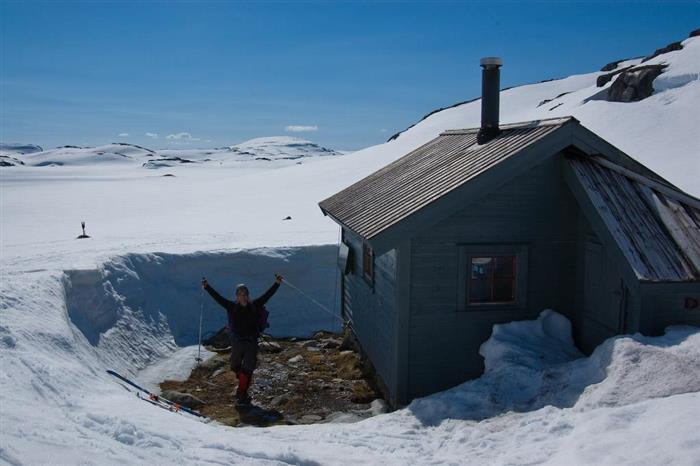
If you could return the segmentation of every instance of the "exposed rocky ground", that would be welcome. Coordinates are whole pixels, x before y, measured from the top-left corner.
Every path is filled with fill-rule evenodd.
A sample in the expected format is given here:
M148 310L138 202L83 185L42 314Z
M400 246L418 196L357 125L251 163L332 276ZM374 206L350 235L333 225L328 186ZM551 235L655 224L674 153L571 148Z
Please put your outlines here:
M371 381L371 369L361 358L349 341L342 336L320 331L310 339L278 339L266 336L260 345L259 364L254 376L250 392L253 399L253 408L249 410L238 410L235 406L234 394L237 383L236 377L229 367L230 350L222 348L226 340L220 336L210 339L208 349L218 353L196 367L186 381L165 381L160 384L163 396L199 411L210 418L231 426L247 425L266 426L278 424L307 424L323 422L352 422L386 411L386 404Z

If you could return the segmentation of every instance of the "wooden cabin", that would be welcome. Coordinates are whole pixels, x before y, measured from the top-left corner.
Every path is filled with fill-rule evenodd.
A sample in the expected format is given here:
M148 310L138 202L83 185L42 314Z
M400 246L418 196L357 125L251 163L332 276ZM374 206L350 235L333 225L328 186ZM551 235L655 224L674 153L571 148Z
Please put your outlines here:
M484 138L484 122L481 128L449 131L320 203L321 210L342 226L341 255L348 260L342 282L342 309L357 340L374 367L389 402L397 406L481 375L484 362L478 351L481 344L489 338L494 324L534 318L544 309L551 308L572 320L575 343L586 353L612 335L639 332L653 336L673 324L700 325L700 201L682 191L582 126L576 119L569 117L498 126Z

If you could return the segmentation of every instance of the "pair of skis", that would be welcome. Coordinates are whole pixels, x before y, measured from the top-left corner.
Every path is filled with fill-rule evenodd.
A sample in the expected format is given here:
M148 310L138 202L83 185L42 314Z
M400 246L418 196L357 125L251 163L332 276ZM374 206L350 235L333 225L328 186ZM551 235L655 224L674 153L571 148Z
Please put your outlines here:
M134 382L119 374L111 370L106 370L108 374L138 390L136 393L139 398L152 404L173 412L183 412L205 420L209 418L191 409L155 394L138 385Z

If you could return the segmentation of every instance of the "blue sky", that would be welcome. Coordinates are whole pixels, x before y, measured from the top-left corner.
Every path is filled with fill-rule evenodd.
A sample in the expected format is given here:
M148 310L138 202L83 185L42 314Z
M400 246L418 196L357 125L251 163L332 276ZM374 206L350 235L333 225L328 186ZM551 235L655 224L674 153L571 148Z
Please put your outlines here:
M480 56L498 55L505 59L501 82L504 87L597 70L610 60L647 54L668 43L686 38L689 31L700 26L700 2L458 2L306 3L152 2L11 2L0 0L0 109L1 113L0 140L4 142L28 142L50 147L66 144L94 145L118 141L157 147L214 147L237 143L255 137L285 134L304 137L334 148L352 150L381 142L434 109L480 95ZM305 126L308 132L290 132L287 126Z

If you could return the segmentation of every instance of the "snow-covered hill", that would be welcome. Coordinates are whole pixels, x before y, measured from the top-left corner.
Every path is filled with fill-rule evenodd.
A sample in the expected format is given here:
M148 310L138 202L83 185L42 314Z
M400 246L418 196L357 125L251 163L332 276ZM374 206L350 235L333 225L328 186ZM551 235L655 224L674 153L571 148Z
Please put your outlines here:
M0 143L0 155L13 156L25 154L29 154L42 151L43 150L40 146L32 144L10 143Z
M641 58L621 61L600 71L508 89L502 92L500 98L502 123L510 123L570 115L576 117L586 127L683 189L696 196L700 195L700 138L697 134L700 130L700 37L692 37L681 42L681 49L659 54L648 60ZM398 153L426 142L446 129L478 127L480 123L480 99L432 113L406 131L398 133L391 141L397 143ZM638 101L627 102L609 101L608 93L625 71L632 74L636 68L665 66L660 74L652 82L653 90L650 96ZM502 67L502 74L508 74L508 62ZM609 74L611 79L600 79Z
M573 348L567 321L549 310L536 321L499 326L482 349L488 372L479 379L412 403L405 409L356 424L281 427L269 429L233 429L189 419L144 403L105 375L105 368L116 368L138 378L141 370L167 358L176 348L194 343L201 300L198 280L204 274L225 288L245 279L257 291L280 272L328 308L336 301L334 247L338 240L338 227L320 213L316 202L412 150L447 129L479 126L479 101L436 112L388 142L341 157L325 157L326 151L292 139L255 140L228 148L190 151L154 150L119 143L95 148L64 148L10 155L26 165L2 168L0 260L0 462L11 464L427 464L698 464L700 436L696 427L700 412L700 335L697 328L671 328L664 337L623 336L608 340L586 359ZM509 122L572 114L585 125L692 194L699 195L700 37L645 61L629 60L600 71L510 89L501 93L502 121ZM270 304L272 329L279 334L304 334L338 322L292 288L283 288ZM624 74L601 78L617 69L667 64L653 82L653 94L636 102L610 102L607 93ZM204 332L223 326L225 314L204 305ZM84 219L90 239L75 240ZM167 166L168 177L143 165Z
M256 138L230 147L231 152L245 156L252 157L257 159L264 158L272 160L283 159L297 159L305 157L338 155L342 154L341 152L326 148L312 142L299 138L279 136L278 137Z
M13 158L17 162L5 165L48 166L79 166L104 165L141 166L147 168L158 168L201 163L219 165L240 162L291 160L344 154L303 139L283 136L254 139L229 147L210 149L166 149L154 150L128 143L115 143L94 147L63 146L54 149L42 150L41 147L29 144L23 145L4 145L0 152L0 156Z
M40 146L32 144L8 143L0 143L0 166L10 166L23 165L23 162L19 159L25 154L30 154L35 152L39 152L43 150Z
M19 159L27 166L75 166L113 164L130 164L155 155L154 151L135 145L120 143L116 143L95 147L64 146L53 149L25 154Z

